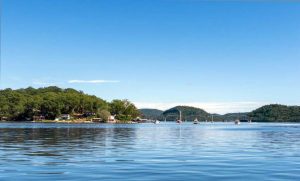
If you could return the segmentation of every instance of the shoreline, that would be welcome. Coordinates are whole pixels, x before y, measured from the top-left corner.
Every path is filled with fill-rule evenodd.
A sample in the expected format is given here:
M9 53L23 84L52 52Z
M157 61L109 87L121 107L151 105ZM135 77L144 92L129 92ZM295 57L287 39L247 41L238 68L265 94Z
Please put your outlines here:
M114 122L99 122L88 120L76 119L78 120L44 120L28 121L27 120L21 121L0 121L0 123L58 123L75 124L135 124L135 122L129 121L123 121L117 120Z
M139 123L131 121L125 121L107 122L96 122L84 120L70 120L68 121L64 120L45 120L41 121L0 121L0 123L47 123L70 124L141 124L143 123ZM253 124L266 123L270 123L275 124L273 123L284 124L300 124L300 122L274 122L276 121L270 122L266 122L258 121L256 122L249 123L247 122L241 122L241 124ZM226 122L221 122L217 121L212 123L210 122L199 122L199 125L207 124L222 123L227 124L225 123L231 124L229 123L234 123L234 121ZM179 125L187 123L193 123L193 121L186 122L179 124L174 121L168 121L165 123L175 123ZM149 123L145 123L143 124L148 124ZM163 120L162 122L164 123Z

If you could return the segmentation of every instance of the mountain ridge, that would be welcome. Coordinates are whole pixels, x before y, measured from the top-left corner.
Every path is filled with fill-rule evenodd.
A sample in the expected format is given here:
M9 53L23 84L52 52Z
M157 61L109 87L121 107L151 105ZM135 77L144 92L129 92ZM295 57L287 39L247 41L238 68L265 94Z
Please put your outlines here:
M179 119L179 110L182 114L182 120L186 120L191 121L196 118L200 121L234 121L235 119L239 119L242 121L248 121L250 120L258 122L300 122L300 106L289 106L277 104L270 104L261 107L249 112L228 113L221 115L222 114L207 113L204 109L188 106L176 106L164 111L159 110L163 114L154 116L155 119L163 120L172 121ZM149 111L153 109L147 109ZM158 110L157 108L153 110Z

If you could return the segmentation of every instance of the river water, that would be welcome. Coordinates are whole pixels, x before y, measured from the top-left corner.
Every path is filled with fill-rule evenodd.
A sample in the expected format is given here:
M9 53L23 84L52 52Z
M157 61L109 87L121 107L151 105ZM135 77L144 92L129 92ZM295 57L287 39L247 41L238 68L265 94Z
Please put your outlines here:
M300 124L264 123L244 123L237 125L230 123L203 123L196 125L190 123L178 124L172 123L150 124L85 124L19 123L0 123L0 180L173 180L287 180L300 180Z

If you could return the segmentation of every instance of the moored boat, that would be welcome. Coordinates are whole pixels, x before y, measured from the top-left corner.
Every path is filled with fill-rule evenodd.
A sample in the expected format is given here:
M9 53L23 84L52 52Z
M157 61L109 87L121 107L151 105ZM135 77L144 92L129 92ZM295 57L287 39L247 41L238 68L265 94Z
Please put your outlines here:
M181 120L177 120L176 123L182 123L182 121Z
M194 124L198 124L199 122L197 118L196 118L193 123Z
M179 113L179 119L175 122L178 123L180 123L178 124L182 123L182 114L180 110Z

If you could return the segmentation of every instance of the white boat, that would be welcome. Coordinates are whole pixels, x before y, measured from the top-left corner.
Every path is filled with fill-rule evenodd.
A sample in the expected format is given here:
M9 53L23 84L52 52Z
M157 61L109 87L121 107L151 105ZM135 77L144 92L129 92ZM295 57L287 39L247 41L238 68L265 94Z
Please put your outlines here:
M155 120L154 123L155 124L159 124L161 122L159 120Z
M177 120L176 123L180 123L179 124L183 122L181 120Z
M193 123L194 124L198 124L199 122L197 118L196 118Z
M238 119L236 119L234 123L237 125L241 124L240 123L240 120Z
M179 113L179 120L175 121L180 124L181 122L182 124L182 114L180 110Z

